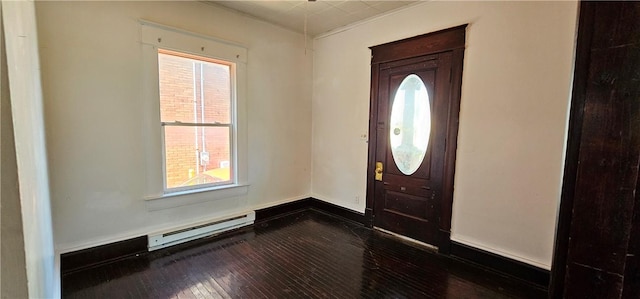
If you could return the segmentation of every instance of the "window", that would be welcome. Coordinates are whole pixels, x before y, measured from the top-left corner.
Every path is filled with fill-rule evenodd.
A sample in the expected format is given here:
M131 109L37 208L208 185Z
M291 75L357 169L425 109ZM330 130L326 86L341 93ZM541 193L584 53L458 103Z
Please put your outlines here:
M145 147L145 183L144 197L148 210L159 210L208 201L225 200L223 204L240 207L246 204L248 187L246 75L247 71L247 49L229 42L167 26L141 20L140 36L142 55L143 78L142 136Z
M234 63L168 50L158 49L160 116L163 140L164 172L164 191L183 190L230 184L234 183L234 168L232 155L235 151L233 140L235 126L234 121L233 100L234 89L232 77L234 73Z

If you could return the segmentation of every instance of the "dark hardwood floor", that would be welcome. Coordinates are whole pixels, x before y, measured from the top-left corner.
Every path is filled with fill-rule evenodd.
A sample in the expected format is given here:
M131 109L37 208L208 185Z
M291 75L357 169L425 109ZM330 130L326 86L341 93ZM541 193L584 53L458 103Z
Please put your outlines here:
M124 259L101 266L65 274L62 279L63 298L546 298L545 291L522 282L505 277L400 241L390 236L366 228L360 225L312 210L307 210L259 224L223 237L211 238Z

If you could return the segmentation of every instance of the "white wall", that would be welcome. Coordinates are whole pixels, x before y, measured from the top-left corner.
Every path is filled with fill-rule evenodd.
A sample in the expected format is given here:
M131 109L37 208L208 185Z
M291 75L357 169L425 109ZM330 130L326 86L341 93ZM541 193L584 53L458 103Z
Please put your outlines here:
M248 202L250 207L268 206L284 201L308 197L310 188L310 140L311 110L310 97L312 56L304 54L304 39L302 35L210 5L198 2L38 2L36 6L39 29L53 213L56 248L60 253L145 234L151 231L235 212L246 207L239 204ZM232 42L248 47L248 82L249 192L246 197L226 199L149 212L145 204L145 156L142 102L142 53L139 32L139 18Z
M367 145L359 136L368 131L369 86L370 80L370 51L367 47L468 23L464 67L457 156L452 227L452 240L467 244L548 269L550 268L559 199L572 71L577 9L576 2L428 2L405 9L314 40L314 75L312 105L313 117L312 149L313 153L312 196L361 212L365 209Z
M15 168L17 172L17 182L14 177L13 183L18 183L18 193L13 190L8 193L10 198L19 194L19 205L21 213L24 248L11 248L16 251L15 259L21 258L20 249L24 250L28 294L28 298L49 298L56 297L59 291L54 268L54 248L51 219L50 196L48 178L42 95L35 10L33 1L2 1L2 18L4 29L9 87L15 152ZM19 269L13 282L22 283L21 272ZM21 267L22 263L18 260L13 267ZM9 175L15 175L10 166ZM17 285L15 290L19 291L22 286ZM14 208L17 203L13 202Z

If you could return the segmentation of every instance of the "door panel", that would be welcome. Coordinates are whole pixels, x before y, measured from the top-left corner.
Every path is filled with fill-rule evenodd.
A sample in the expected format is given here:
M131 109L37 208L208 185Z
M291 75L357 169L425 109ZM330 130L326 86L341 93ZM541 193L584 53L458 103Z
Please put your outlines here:
M444 161L447 130L451 69L451 51L438 54L381 64L378 83L378 101L376 141L376 160L383 163L382 180L374 183L374 225L430 244L437 245L440 215L440 201L443 188ZM390 136L397 135L402 131L402 142L414 142L424 135L415 135L420 129L411 130L390 121L394 102L396 94L405 78L416 75L426 87L430 112L430 120L422 125L431 126L426 151L423 159L415 172L408 174L403 173L398 166L392 152ZM402 116L415 123L415 117L426 117L413 112L417 102L411 86L400 92L408 96L402 99L409 108L404 108ZM418 152L412 144L405 147L414 147L405 152ZM394 156L398 158L409 155L403 152Z
M385 194L385 205L384 209L388 212L399 214L403 214L421 219L425 219L428 218L428 215L424 213L429 210L428 206L429 204L428 197L424 197L416 196L400 192L392 191L387 191Z

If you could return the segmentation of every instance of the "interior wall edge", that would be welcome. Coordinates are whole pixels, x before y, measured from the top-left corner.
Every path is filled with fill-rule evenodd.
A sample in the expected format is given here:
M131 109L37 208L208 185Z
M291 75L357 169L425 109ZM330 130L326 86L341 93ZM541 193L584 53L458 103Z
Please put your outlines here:
M56 291L59 281L55 281L53 232L45 132L41 70L36 22L35 5L33 1L2 1L2 19L4 30L12 115L21 208L28 293L29 298L56 298L61 296Z
M0 294L0 298L24 298L28 297L22 218L18 181L16 157L11 110L11 103L8 78L8 70L4 35L2 23L2 8L0 4L0 187Z

